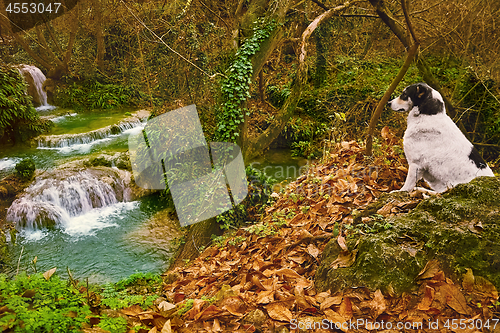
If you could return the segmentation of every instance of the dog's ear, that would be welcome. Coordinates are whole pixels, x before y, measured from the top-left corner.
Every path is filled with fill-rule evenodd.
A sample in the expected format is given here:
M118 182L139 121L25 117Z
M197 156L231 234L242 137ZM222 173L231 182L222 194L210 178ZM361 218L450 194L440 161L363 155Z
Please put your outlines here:
M417 96L418 98L422 98L425 94L426 90L424 86L419 84L418 86L417 84L416 90Z

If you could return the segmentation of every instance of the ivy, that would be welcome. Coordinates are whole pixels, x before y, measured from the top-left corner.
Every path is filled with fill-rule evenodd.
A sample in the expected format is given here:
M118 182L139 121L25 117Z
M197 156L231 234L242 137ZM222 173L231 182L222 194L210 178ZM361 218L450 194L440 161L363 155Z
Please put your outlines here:
M234 61L228 70L228 76L222 83L221 90L223 103L220 111L218 114L218 126L215 134L218 141L231 142L236 142L239 135L238 126L244 122L244 112L241 106L250 95L249 90L253 69L251 61L251 57L259 51L261 43L268 37L277 25L274 20L267 24L261 19L255 22L253 30L253 35L246 40L236 53Z

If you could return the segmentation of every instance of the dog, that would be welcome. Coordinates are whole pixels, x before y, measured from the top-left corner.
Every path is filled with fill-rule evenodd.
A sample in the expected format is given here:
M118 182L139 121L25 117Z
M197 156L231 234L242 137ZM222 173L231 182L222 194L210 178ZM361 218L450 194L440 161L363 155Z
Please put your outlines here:
M406 158L409 165L407 177L403 187L398 191L412 191L415 187L418 180L423 178L435 192L440 193L461 183L467 183L478 176L494 176L492 171L476 149L460 130L446 112L444 101L440 93L425 83L417 83L406 87L400 96L388 102L391 109L400 112L409 112L407 119L407 127L403 139Z

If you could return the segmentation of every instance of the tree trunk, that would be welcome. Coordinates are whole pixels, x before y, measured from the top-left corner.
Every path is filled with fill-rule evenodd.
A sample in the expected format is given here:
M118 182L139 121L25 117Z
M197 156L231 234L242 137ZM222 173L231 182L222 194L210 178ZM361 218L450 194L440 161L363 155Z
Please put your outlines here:
M377 13L382 20L391 30L407 50L410 45L410 43L407 37L408 35L407 31L402 27L402 25L393 18L389 10L385 4L384 0L369 0L369 1L375 9ZM456 116L456 112L451 102L442 91L441 87L438 81L432 73L426 61L419 55L416 64L419 71L425 82L442 94L449 116L453 118ZM458 125L462 132L468 137L468 135L462 123L458 120Z
M97 63L99 71L104 72L104 64L105 46L103 32L102 15L103 9L100 0L94 0L93 2L96 13L95 14L95 34L97 45Z
M41 25L36 26L36 30L38 43L42 48L33 49L26 43L20 32L13 33L16 31L6 17L0 15L0 24L2 28L8 31L9 35L12 35L16 41L36 62L48 70L47 78L58 80L65 74L69 73L68 65L72 55L72 51L76 36L79 24L78 14L78 10L76 7L69 15L73 15L72 24L69 37L69 39L65 52L61 47L57 41L47 21L43 25L51 38L53 42L55 50L52 50L45 39L44 32Z
M298 59L299 64L297 70L296 77L292 86L290 95L278 112L273 123L261 134L257 138L245 141L244 152L244 158L248 160L262 153L264 149L268 147L278 136L283 130L286 124L293 114L298 103L307 80L307 66L306 62L308 41L311 35L320 24L350 6L350 1L331 9L318 16L307 28L302 34L299 54ZM270 55L272 49L266 49L267 53ZM255 70L254 75L259 74ZM266 62L261 62L262 65Z
M190 226L185 238L186 242L180 246L175 255L174 260L170 265L169 270L170 270L176 267L183 266L189 261L191 261L198 257L201 252L200 247L205 247L211 243L211 234L219 235L223 234L215 218L211 218L202 222L196 223Z

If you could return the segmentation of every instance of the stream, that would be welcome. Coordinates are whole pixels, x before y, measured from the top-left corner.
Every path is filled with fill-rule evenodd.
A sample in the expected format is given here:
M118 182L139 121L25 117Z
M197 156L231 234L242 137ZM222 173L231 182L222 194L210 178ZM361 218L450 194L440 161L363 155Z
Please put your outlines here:
M34 271L33 258L37 258L35 267L39 273L55 267L60 275L67 276L66 271L68 267L76 279L88 279L94 283L115 282L137 272L161 273L167 268L169 259L172 255L170 239L180 235L176 222L165 216L166 207L158 197L154 195L134 201L123 201L119 195L106 192L106 182L100 176L86 174L84 170L73 176L56 173L61 179L54 180L51 173L60 164L105 152L109 154L127 151L128 134L142 130L145 123L129 115L134 111L125 109L111 111L79 112L57 109L39 111L42 116L50 118L55 125L50 134L38 139L35 147L29 148L24 147L2 148L0 152L0 178L14 171L15 164L26 157L32 157L38 169L45 170L24 193L22 201L14 202L8 212L8 217L18 219L17 223L27 227L21 227L15 244L9 244L10 262L4 272L13 276L19 270ZM250 163L256 168L262 170L280 181L295 179L301 166L305 164L303 159L291 158L289 150L272 150ZM39 226L40 216L54 220L56 225L48 228ZM96 201L96 195L102 203L88 206L89 201Z

